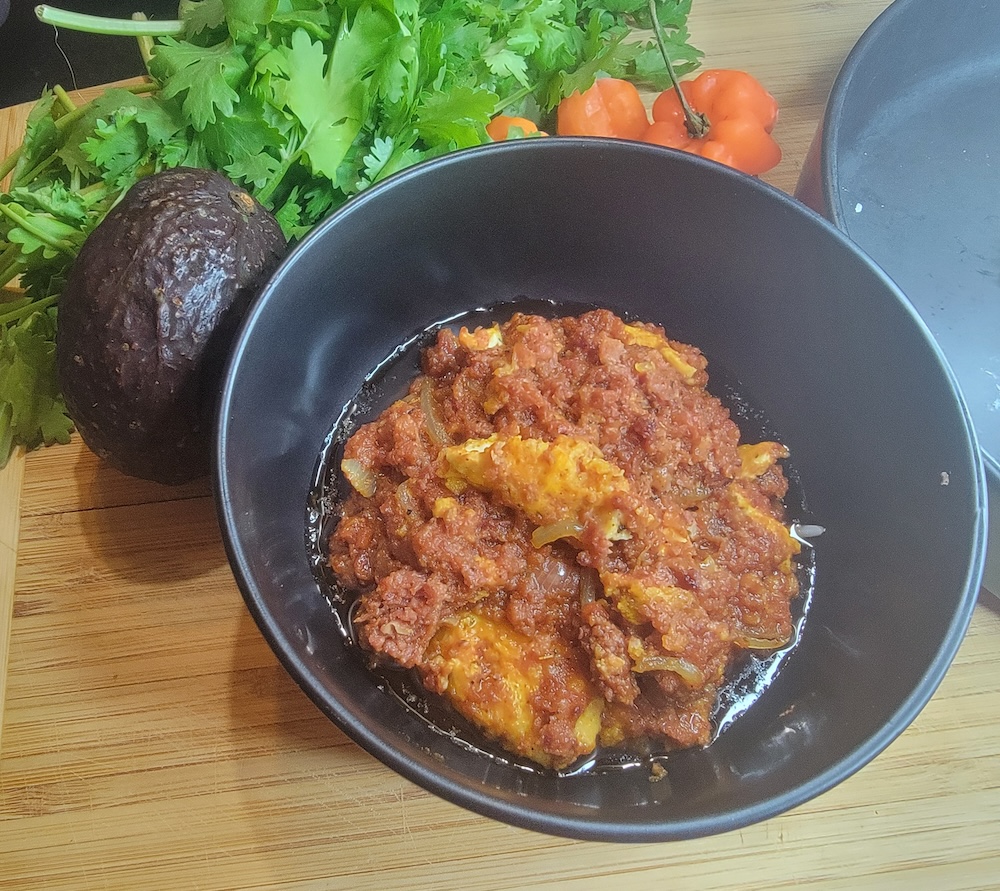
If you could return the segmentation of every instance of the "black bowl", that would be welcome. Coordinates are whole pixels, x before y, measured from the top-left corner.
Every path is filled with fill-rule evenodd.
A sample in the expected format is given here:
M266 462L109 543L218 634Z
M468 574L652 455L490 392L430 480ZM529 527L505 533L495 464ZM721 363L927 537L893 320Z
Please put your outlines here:
M1000 166L997 162L997 97L1000 93L1000 5L992 0L959 0L943 15L940 0L896 0L873 22L845 60L831 92L822 123L797 185L796 196L829 218L885 270L916 307L950 362L968 405L983 452L990 500L1000 506L1000 299L1000 252L997 235ZM984 582L1000 595L1000 524L992 524Z
M516 825L564 836L598 840L653 841L713 834L770 817L827 790L871 760L909 724L935 691L960 644L976 600L983 568L986 515L983 468L973 428L946 362L914 310L882 271L821 217L768 185L704 160L659 148L617 141L558 138L505 143L453 154L399 174L349 202L293 251L253 307L234 350L220 401L215 492L230 561L251 613L286 668L317 705L355 741L405 777L459 805ZM321 452L335 421L372 372L402 343L427 327L482 305L529 299L554 301L564 313L596 304L664 326L670 335L702 347L717 384L756 408L791 451L790 468L799 482L801 518L827 527L815 546L815 586L799 642L761 696L708 747L669 755L665 779L651 783L648 769L611 768L574 774L531 770L441 731L371 674L350 644L312 558L310 506Z

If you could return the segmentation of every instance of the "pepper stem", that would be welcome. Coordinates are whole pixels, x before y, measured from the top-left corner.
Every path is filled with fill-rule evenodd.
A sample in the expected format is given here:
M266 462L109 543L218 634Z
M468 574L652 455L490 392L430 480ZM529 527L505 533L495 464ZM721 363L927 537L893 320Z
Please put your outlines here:
M680 104L685 116L685 126L690 137L695 139L704 137L710 129L710 123L706 115L693 109L683 91L679 80L666 47L666 41L656 12L656 0L648 0L648 7L657 44L664 61L665 67Z

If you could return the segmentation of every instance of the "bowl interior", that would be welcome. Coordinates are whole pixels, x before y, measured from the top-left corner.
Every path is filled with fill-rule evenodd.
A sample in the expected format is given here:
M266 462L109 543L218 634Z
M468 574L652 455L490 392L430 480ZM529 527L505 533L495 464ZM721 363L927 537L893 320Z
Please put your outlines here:
M912 309L876 267L815 214L768 186L700 159L639 144L562 138L499 144L444 157L372 188L325 222L294 251L266 288L241 331L222 396L216 460L218 509L235 575L261 630L304 691L356 741L403 775L465 807L519 825L575 838L654 841L720 832L773 815L820 792L857 770L902 731L931 695L957 649L973 609L982 571L985 516L982 467L968 415L939 351ZM699 345L716 371L761 409L790 450L810 521L827 527L816 543L816 590L799 644L762 697L709 747L670 755L665 779L652 783L646 770L622 770L568 776L532 771L489 757L440 733L378 683L348 646L309 560L305 512L324 439L365 378L408 336L471 308L519 298L601 306L664 326L670 336Z

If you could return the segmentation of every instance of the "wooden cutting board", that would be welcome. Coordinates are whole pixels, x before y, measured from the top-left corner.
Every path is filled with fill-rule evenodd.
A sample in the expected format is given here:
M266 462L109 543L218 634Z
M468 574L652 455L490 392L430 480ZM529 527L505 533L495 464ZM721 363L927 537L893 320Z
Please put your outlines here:
M748 889L806 886L825 889L987 889L1000 885L1000 731L1000 617L994 597L982 596L968 636L937 695L903 735L860 774L786 815L713 838L657 845L619 846L563 840L516 829L461 810L404 781L349 741L318 712L282 670L249 617L228 569L207 483L170 489L125 478L100 464L77 441L14 459L0 475L0 886L17 889L347 889L605 888ZM696 0L690 27L709 64L750 69L779 97L785 160L767 179L791 192L836 73L854 41L887 4L885 0ZM0 153L19 143L26 108L0 111Z

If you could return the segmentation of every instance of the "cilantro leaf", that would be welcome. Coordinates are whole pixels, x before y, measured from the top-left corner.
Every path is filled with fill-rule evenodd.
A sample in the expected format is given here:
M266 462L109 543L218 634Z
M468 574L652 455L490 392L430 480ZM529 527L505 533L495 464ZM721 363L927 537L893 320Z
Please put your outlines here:
M135 105L135 120L145 127L148 146L152 148L171 144L181 137L188 125L176 103L155 101L149 98L140 98Z
M374 140L370 151L363 157L363 173L360 183L361 188L367 187L420 161L424 155L405 142L379 137Z
M118 111L124 108L135 109L138 98L130 91L118 88L112 88L107 90L86 106L73 122L62 131L59 146L55 153L58 159L68 172L84 179L94 180L101 179L101 171L87 155L84 147L87 140L94 136L98 121L102 120L106 122L112 120Z
M23 444L30 449L42 444L65 443L69 441L73 426L59 391L55 359L55 312L33 312L21 323L0 329L0 467L6 466L15 444Z
M244 94L239 103L228 117L206 127L201 136L211 161L211 166L220 169L243 162L264 152L268 147L281 145L284 137L265 118L261 101L252 94Z
M376 182L383 174L393 155L395 144L393 138L376 138L369 153L364 158L364 173L365 181L369 184Z
M499 77L513 77L523 86L529 86L527 61L524 57L500 42L494 44L487 49L484 58L488 70L493 74Z
M497 98L495 94L467 87L456 87L446 93L433 93L426 95L417 110L417 118L414 125L416 132L430 145L452 144L456 148L465 148L484 142L482 134L497 104Z
M281 161L264 151L260 151L231 161L224 169L228 176L236 182L240 182L251 185L256 189L261 189L270 182L280 173L282 166Z
M278 0L222 0L226 19L230 33L234 39L252 38L261 26L266 25L272 18L278 7Z
M145 130L135 119L136 109L122 109L109 121L98 121L95 128L95 135L83 142L83 150L96 167L101 168L109 180L117 181L134 169L143 159L146 147Z
M190 0L190 2L180 4L180 14L186 26L186 33L189 37L199 35L202 31L214 29L225 23L226 17L226 12L223 0Z
M313 42L303 30L296 30L287 49L287 79L275 83L275 97L298 121L304 133L299 148L308 158L313 170L332 179L361 128L367 80L382 56L386 39L391 35L394 23L383 11L366 4L359 9L351 26L343 24L328 58L321 44Z
M243 83L249 71L249 67L238 47L229 39L214 46L204 47L181 42L171 37L163 37L149 65L152 75L163 82L162 94L166 99L183 95L182 106L192 125L198 131L204 130L209 123L215 123L219 116L227 117L231 114L240 97L235 88Z
M312 37L326 43L332 40L337 26L341 19L343 11L338 3L330 3L323 0L312 0L312 2L280 3L271 20L270 34L283 37L282 42L287 42L287 38L297 29L304 30Z
M286 237L290 238L301 230L303 213L299 198L299 187L294 187L281 206L275 210L274 214Z
M30 189L26 187L11 188L10 197L24 208L47 213L64 220L80 223L86 219L88 205L85 198L78 193L70 191L64 183L59 180L55 180Z

